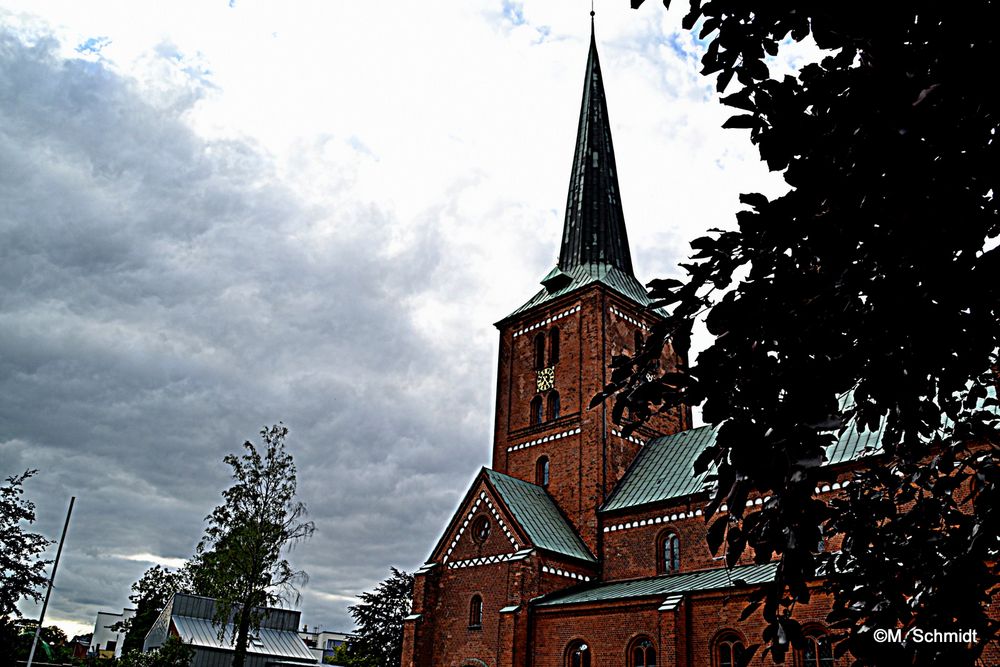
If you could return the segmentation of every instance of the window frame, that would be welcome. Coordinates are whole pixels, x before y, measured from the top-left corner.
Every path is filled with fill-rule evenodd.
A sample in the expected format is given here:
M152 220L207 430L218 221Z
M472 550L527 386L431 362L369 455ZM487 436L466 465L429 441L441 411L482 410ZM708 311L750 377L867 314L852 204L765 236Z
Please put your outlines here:
M679 536L675 530L668 528L659 534L656 542L657 556L657 570L658 574L675 574L680 572L682 564L681 559L681 552ZM670 543L674 545L668 558L667 548Z
M548 392L545 403L545 415L546 421L552 421L559 418L561 410L561 399L558 391L553 389Z
M535 484L547 489L550 481L550 460L547 455L543 455L536 460L535 473Z
M804 667L831 667L837 664L836 657L833 650L833 644L830 640L830 635L826 628L820 625L807 625L802 631L806 646L796 652L796 663ZM815 647L815 659L808 663L806 654L810 643ZM829 653L829 657L824 665L821 646L825 646Z
M469 623L468 628L471 630L477 630L482 628L483 608L483 603L482 596L477 593L472 596L469 607Z
M544 423L544 402L540 393L533 398L529 404L529 425L536 426Z
M645 635L641 635L636 637L629 643L627 657L627 663L628 667L656 667L656 661L657 657L655 644L649 636ZM638 649L643 649L643 659L641 663L636 661L635 654ZM648 662L650 657L649 652L652 652L652 663ZM641 646L645 642L647 646Z
M560 330L556 327L552 327L548 333L548 366L555 366L560 360Z
M591 650L588 642L579 638L573 640L567 645L564 662L565 667L591 667L592 662L591 655ZM584 651L578 664L573 663L574 654L581 649Z
M746 641L742 634L733 629L724 629L717 633L711 644L711 663L712 667L735 667L738 663L737 646L741 654L746 651ZM728 647L729 653L729 658L728 662L723 662L723 657L721 652L724 647Z
M546 335L544 332L540 332L533 338L533 365L535 371L545 369L546 347Z

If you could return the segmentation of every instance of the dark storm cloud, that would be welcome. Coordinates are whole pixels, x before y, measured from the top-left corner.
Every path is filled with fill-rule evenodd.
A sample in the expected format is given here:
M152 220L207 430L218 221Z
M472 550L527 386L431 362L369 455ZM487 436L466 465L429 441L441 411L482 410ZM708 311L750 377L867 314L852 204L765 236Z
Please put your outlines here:
M98 59L64 59L51 36L17 34L0 26L0 476L38 467L27 494L38 503L38 529L56 538L70 494L79 497L49 617L87 621L101 608L113 611L127 603L128 587L149 565L119 556L146 553L173 558L189 556L229 476L221 458L267 423L282 420L291 427L290 446L299 467L300 492L318 528L314 539L292 551L292 562L312 574L302 598L305 623L349 629L345 600L386 576L389 564L411 569L422 561L476 469L487 460L491 351L480 344L455 350L430 339L416 326L409 305L423 292L453 285L470 299L475 290L445 270L433 226L421 227L409 247L388 251L396 220L373 203L351 201L329 207L306 206L280 181L267 155L245 140L203 140L184 123L184 113L207 93L203 71L154 96Z

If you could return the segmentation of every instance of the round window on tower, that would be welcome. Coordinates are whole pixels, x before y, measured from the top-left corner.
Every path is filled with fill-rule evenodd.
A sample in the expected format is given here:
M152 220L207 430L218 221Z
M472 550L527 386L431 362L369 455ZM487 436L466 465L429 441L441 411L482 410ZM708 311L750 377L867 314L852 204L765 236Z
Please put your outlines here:
M473 522L472 529L472 535L474 540L479 543L484 542L490 534L491 526L489 519L484 516L480 516Z

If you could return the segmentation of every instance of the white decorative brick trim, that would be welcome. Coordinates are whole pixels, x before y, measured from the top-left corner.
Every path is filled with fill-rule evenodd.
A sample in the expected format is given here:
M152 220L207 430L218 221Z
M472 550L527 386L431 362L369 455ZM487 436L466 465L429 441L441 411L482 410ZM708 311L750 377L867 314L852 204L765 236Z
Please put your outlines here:
M638 320L620 311L620 310L613 306L609 308L611 312L621 318L637 326L641 329L648 332L651 331L650 327Z
M540 438L531 441L508 447L506 451L510 452L519 450L539 444L556 440L581 433L581 428L576 428Z
M606 533L655 524L667 523L696 516L702 516L703 512L699 509L693 512L682 512L649 519L621 523L604 527L602 531ZM842 482L837 482L815 487L815 494L831 492L844 488L849 484L849 480ZM746 507L761 506L771 500L771 495L746 501ZM728 511L728 506L724 503L719 509L723 512Z
M817 494L829 492L839 490L848 486L851 480L846 480L843 482L837 482L830 484L825 484L821 486L815 487L815 493Z
M485 502L501 530L502 530L513 546L517 549L519 545L509 528L502 519L487 494L483 490L460 527L454 539L447 550L446 554L442 560L443 563L447 563L456 545L475 514L480 505Z
M694 517L698 516L702 516L703 512L699 510L669 514L657 517L627 522L606 526L602 529L605 533L647 526L651 525L662 524Z
M526 327L514 333L512 337L517 337L524 334L552 323L562 318L577 312L581 311L581 305L576 306L558 314L545 319L532 325Z
M454 569L499 563L510 560L516 555L513 552L508 554L501 554L457 561L452 562L447 565L449 569Z
M591 580L591 577L583 574L576 573L561 569L553 568L543 565L542 568L542 572L577 580L588 582Z
M652 519L641 519L637 521L631 521L604 527L604 532L609 533L619 530L625 530L658 523L667 523L681 519L689 519L693 517L703 515L700 509L693 512L682 512L674 514L659 516ZM849 479L842 482L836 482L816 487L816 493L828 493L842 489L851 483ZM771 499L770 495L762 498L752 498L747 501L747 507L753 507L762 505ZM728 505L722 505L718 510L724 512L729 510Z
M627 436L623 435L622 431L618 430L612 429L612 434L620 438L640 445L644 445L646 443L642 440L632 435Z

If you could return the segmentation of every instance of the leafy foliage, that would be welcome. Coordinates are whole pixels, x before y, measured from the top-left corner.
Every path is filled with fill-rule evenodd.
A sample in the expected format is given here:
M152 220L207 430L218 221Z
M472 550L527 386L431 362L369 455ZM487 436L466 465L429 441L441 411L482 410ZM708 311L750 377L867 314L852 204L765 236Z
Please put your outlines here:
M172 635L158 648L144 654L141 650L132 650L123 654L121 659L117 662L118 667L188 667L195 651L190 647L182 643L178 637Z
M40 588L45 584L44 568L51 562L40 557L51 542L40 534L24 531L23 523L30 524L35 521L35 504L23 498L23 483L36 474L38 470L27 470L23 474L7 477L0 489L0 618L10 616L21 617L16 605L22 599L41 600Z
M136 614L127 620L116 623L111 628L117 631L125 631L122 650L123 654L133 651L142 651L145 636L173 594L177 592L193 592L192 570L189 565L175 571L155 565L145 572L139 581L132 584L132 594L128 597L135 606Z
M33 621L0 617L0 665L13 665L20 661L26 661L29 655L38 621ZM72 658L72 650L65 632L57 626L45 626L41 630L36 651L36 662L47 662L57 664L69 663Z
M360 595L362 603L348 608L357 625L356 633L347 643L346 655L337 654L337 659L352 667L398 667L402 658L403 628L403 618L410 613L413 590L413 575L392 567L390 576L379 584L373 592L365 592Z
M251 442L245 442L243 456L227 455L223 461L232 467L234 484L223 492L224 503L216 508L206 519L208 523L204 537L198 546L192 584L199 591L216 599L216 621L220 638L225 638L227 623L233 622L232 639L236 641L233 662L234 667L243 667L250 629L260 630L261 608L280 603L296 590L294 585L307 579L304 572L293 570L281 552L314 533L314 523L302 520L306 514L305 504L295 500L296 486L296 470L292 456L286 452L284 442L288 429L279 423L261 431L264 448L263 456Z
M693 240L686 280L653 280L649 294L672 312L635 357L616 360L613 381L595 401L615 395L615 411L633 429L649 414L684 402L701 406L704 420L719 426L717 443L698 459L697 470L714 467L716 489L707 509L707 520L725 503L730 513L710 531L734 563L749 545L758 561L781 558L776 582L763 599L766 649L777 662L803 638L791 610L810 596L808 583L822 567L836 599L830 621L848 634L837 650L849 649L860 665L971 665L998 629L986 612L997 579L998 525L997 411L998 285L1000 219L994 197L998 184L997 105L986 70L999 56L991 3L840 4L693 0L683 24L708 42L701 73L716 76L719 92L738 87L721 101L739 111L724 127L745 128L771 170L781 171L791 191L773 200L756 193L743 195L736 229ZM840 500L814 498L825 447L851 423L862 429L882 429L881 450ZM667 338L686 350L694 319L703 315L713 342L688 369L646 381ZM981 640L971 648L956 643L874 643L873 628L976 629ZM825 56L793 77L772 78L767 62L785 45L811 37ZM843 539L840 554L815 553L821 534ZM747 513L744 503L751 492L771 495L771 501Z

